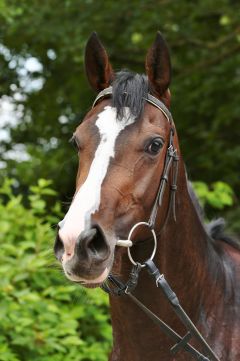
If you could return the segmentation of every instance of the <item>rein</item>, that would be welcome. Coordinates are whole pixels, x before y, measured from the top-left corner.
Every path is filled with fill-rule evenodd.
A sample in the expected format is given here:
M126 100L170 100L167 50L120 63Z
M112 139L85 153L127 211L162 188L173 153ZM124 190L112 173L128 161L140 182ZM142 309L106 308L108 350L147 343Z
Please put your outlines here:
M168 146L166 154L164 167L156 197L148 222L140 222L134 225L130 231L127 240L118 240L116 245L128 248L128 256L133 266L129 279L125 284L113 275L108 275L108 281L114 287L110 287L109 284L104 284L100 287L107 293L117 296L125 295L129 297L137 306L141 308L150 319L159 326L162 331L176 343L170 350L171 354L176 354L179 350L183 349L191 354L196 360L205 361L220 361L191 320L182 307L177 296L171 288L164 276L155 265L153 261L157 247L157 237L154 228L156 221L158 210L162 205L163 197L169 178L170 171L172 168L172 182L170 186L170 199L166 218L164 224L165 224L172 210L174 220L176 221L175 201L177 186L178 165L179 157L173 143L174 131L174 124L172 116L170 112L165 105L161 101L150 94L148 94L145 100L160 110L164 114L171 126ZM138 284L139 274L142 268L146 268L155 281L157 288L160 288L180 320L187 330L187 333L183 336L181 336L137 299L132 293ZM145 226L149 227L152 233L154 241L154 246L153 251L149 259L142 264L133 260L130 249L133 244L131 238L134 231L138 226ZM110 97L112 94L112 87L110 86L99 93L93 104L93 108L99 100L105 97ZM207 356L205 356L195 348L188 343L192 336L196 338L203 349Z
M171 288L164 276L150 259L143 264L148 270L149 274L155 279L156 287L160 288L180 320L187 330L187 333L183 336L181 336L166 323L149 309L131 293L136 288L138 281L139 273L143 265L136 263L131 272L129 280L125 284L123 283L113 275L109 275L108 280L115 288L110 288L110 286L105 284L101 288L107 293L117 296L126 295L139 307L143 310L143 311L154 323L158 325L161 330L176 343L171 347L170 352L174 355L182 349L191 354L195 360L204 361L220 361L191 320L182 307L177 296ZM193 336L197 339L207 355L207 357L188 343Z

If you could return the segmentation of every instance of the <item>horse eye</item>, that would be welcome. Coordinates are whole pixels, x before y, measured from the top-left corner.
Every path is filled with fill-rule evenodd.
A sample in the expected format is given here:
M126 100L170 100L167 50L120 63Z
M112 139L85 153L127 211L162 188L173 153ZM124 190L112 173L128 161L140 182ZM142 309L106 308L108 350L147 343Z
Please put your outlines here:
M157 155L160 151L163 146L163 140L159 138L154 138L156 139L153 139L149 145L148 145L146 150L149 154L153 155Z

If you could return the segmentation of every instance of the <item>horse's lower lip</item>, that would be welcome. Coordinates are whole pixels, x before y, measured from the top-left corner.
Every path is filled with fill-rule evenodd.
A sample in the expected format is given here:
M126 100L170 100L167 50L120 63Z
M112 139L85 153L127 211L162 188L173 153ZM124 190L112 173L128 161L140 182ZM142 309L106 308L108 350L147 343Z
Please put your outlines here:
M107 278L109 273L109 269L106 267L104 271L97 277L94 279L90 279L82 278L73 274L69 272L64 269L66 275L69 280L79 284L85 287L92 288L99 287Z
M103 284L101 283L89 283L88 285L88 283L74 282L77 283L86 288L96 288L101 286Z

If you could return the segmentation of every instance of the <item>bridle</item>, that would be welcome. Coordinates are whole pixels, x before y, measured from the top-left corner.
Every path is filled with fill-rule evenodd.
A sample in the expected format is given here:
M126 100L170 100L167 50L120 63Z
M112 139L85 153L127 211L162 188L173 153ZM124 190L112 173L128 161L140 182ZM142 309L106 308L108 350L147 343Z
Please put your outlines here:
M170 170L172 169L172 174L170 188L170 197L167 214L163 227L168 219L172 210L174 220L176 221L176 195L177 187L178 165L179 157L173 141L175 133L175 129L172 115L164 103L152 95L148 93L144 100L159 109L167 119L170 125L170 131L168 144L163 171L157 193L148 222L137 222L129 232L128 239L124 240L118 240L116 245L128 248L128 255L130 260L134 265L130 274L129 280L125 284L111 274L108 277L108 281L113 285L113 289L107 284L102 284L102 289L106 292L110 294L119 296L126 295L131 298L133 302L145 312L161 329L168 336L177 343L170 350L172 354L176 354L181 349L183 349L191 354L196 360L207 361L213 360L219 361L219 358L217 357L181 306L178 298L171 288L164 276L155 265L153 261L157 247L157 237L154 228L156 221L158 210L162 205L164 193L169 179ZM155 280L156 286L160 288L180 320L186 328L187 332L185 336L181 336L138 300L131 292L137 287L140 270L146 266L149 273ZM135 229L140 226L145 226L149 227L152 233L154 241L154 246L152 254L148 260L141 264L133 260L130 249L133 244L131 238ZM98 103L98 101L106 97L111 97L113 93L112 85L99 93L94 102L92 108ZM205 356L195 348L189 344L189 340L194 336L198 340L207 356Z

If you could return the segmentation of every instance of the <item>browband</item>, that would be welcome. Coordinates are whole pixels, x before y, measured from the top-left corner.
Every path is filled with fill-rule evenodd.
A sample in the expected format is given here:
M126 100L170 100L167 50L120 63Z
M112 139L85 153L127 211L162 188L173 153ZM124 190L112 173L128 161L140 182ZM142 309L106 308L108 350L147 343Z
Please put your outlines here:
M148 93L147 96L147 98L144 98L147 102L151 104L160 110L165 116L171 125L173 123L173 119L171 114L170 112L164 103L152 95ZM92 106L92 109L100 99L105 97L107 96L111 96L112 94L112 86L109 86L100 92L97 96Z

